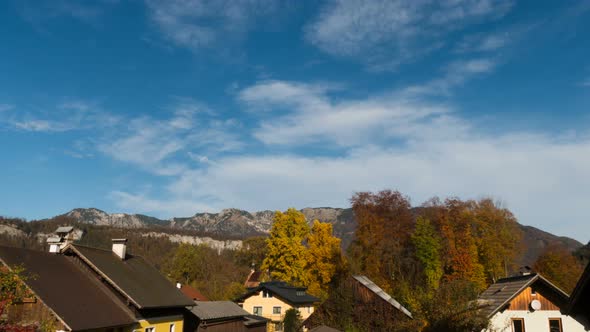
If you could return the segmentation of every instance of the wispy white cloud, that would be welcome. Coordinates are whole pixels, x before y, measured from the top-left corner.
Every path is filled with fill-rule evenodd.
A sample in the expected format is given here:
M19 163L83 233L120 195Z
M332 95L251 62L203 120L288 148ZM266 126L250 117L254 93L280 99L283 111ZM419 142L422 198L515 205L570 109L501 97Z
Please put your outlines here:
M493 70L496 64L493 60L485 58L453 62L448 65L441 77L427 82L421 85L412 86L380 96L375 96L362 100L345 100L331 99L329 94L333 89L331 85L304 84L298 82L276 81L263 81L241 91L238 95L239 100L252 110L275 111L275 116L262 120L258 128L253 131L253 136L266 144L293 145L304 145L315 142L325 142L342 147L360 146L372 142L394 139L414 139L415 136L424 135L434 136L452 134L460 137L463 131L455 130L462 127L460 119L448 115L452 112L451 107L442 103L437 104L427 103L425 96L432 95L448 95L454 89L475 76L487 73ZM438 129L427 133L421 132L424 126ZM452 132L448 127L453 126Z
M277 7L276 0L255 0L239 1L217 0L210 1L196 0L182 0L162 1L146 0L151 20L161 32L165 39L177 46L189 48L194 51L236 38L239 38L249 30L250 26L254 23L256 18L271 12Z
M17 112L7 112L11 114L2 121L6 123L11 127L19 130L39 132L63 132L75 130L86 130L96 128L103 128L115 126L119 123L120 117L103 110L95 103L81 100L71 99L58 104L53 107L42 108L38 110ZM8 111L12 110L11 107Z
M158 119L151 117L142 117L129 120L126 130L119 130L115 136L103 139L98 145L100 152L117 160L133 164L145 170L160 175L176 175L184 172L187 168L186 156L194 151L202 153L218 153L240 149L242 144L238 137L233 130L239 125L232 120L218 120L211 116L211 112L202 105L188 99L180 99L174 107L173 116L167 119Z
M442 41L448 33L473 23L499 18L506 14L512 8L512 1L504 0L490 0L408 1L383 0L375 1L356 0L354 1L333 1L325 7L315 21L306 28L306 38L323 51L332 55L356 58L375 69L393 68L401 63L411 61L444 45ZM486 47L491 47L500 42L491 40Z
M412 96L437 95L449 95L456 88L462 85L467 81L474 78L475 76L485 74L491 72L497 65L497 61L490 58L480 58L478 59L462 60L454 61L446 67L442 76L421 84L407 87L401 90L400 95L408 97Z

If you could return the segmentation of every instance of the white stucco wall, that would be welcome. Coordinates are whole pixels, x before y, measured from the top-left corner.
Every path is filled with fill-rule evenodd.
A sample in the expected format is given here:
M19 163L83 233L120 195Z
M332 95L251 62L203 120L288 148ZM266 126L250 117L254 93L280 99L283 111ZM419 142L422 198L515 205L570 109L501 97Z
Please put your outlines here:
M563 332L582 332L586 331L583 326L571 317L561 314L560 311L537 311L533 312L529 311L506 310L505 312L495 314L490 321L490 329L486 330L489 332L512 332L511 321L512 318L524 318L525 332L549 332L549 318L561 318L562 322L562 328Z

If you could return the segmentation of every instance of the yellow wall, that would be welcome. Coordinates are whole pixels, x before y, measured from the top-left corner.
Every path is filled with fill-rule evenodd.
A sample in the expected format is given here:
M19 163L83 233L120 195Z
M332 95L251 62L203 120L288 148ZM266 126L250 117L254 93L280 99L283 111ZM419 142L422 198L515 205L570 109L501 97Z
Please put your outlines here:
M174 332L183 332L183 315L176 315L178 316L156 317L157 318L142 319L138 320L138 324L129 330L132 332L146 332L145 328L154 327L154 332L170 332L170 325L173 324L175 325Z
M293 306L277 297L263 297L263 293L262 291L251 296L244 300L243 305L243 309L252 314L254 314L254 306L262 306L262 316L269 319L273 322L281 322L283 319L286 311L292 308ZM296 308L299 310L302 319L304 320L310 316L314 309L312 305L307 304ZM273 314L273 307L277 306L281 308L281 314ZM267 331L271 332L274 331L274 324L269 322Z

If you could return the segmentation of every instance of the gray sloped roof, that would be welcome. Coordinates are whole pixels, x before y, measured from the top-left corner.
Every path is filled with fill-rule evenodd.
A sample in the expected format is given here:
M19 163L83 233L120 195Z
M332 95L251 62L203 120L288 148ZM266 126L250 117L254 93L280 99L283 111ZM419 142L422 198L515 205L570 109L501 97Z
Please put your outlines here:
M55 232L56 233L68 233L73 230L73 227L71 226L59 226Z
M225 318L236 317L243 317L249 315L249 313L239 306L233 302L229 301L205 301L203 302L197 301L194 307L192 307L191 312L201 320L205 320Z
M132 324L136 321L130 312L95 278L84 271L67 257L63 255L25 249L0 246L0 259L9 266L22 265L25 270L23 275L30 276L25 283L35 294L46 305L70 328L74 331L121 326Z
M69 245L76 252L103 276L110 283L121 292L140 309L149 308L182 307L194 305L194 302L188 298L156 269L141 257L127 254L123 261L110 250L106 250L76 245Z
M404 307L398 302L389 295L373 282L365 276L356 275L352 277L377 295L390 304L402 312L408 317L413 318L411 312Z
M537 282L541 283L555 294L564 301L567 301L568 295L539 274L534 273L523 275L499 279L496 283L493 284L479 296L478 301L481 306L481 310L489 317L493 316L497 312L501 310L506 305L519 294L528 287Z
M321 301L320 299L307 293L305 287L299 287L291 286L284 282L280 281L272 281L270 282L264 282L259 284L259 286L249 290L246 294L242 295L238 300L242 300L251 296L252 295L264 290L270 291L271 295L281 298L291 304L310 304Z

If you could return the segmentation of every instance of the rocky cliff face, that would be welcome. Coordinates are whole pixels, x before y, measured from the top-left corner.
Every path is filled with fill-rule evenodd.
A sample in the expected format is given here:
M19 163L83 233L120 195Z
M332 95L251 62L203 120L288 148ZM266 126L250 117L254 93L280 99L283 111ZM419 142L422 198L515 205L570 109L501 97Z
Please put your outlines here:
M135 228L148 227L152 225L160 225L164 226L170 223L169 222L152 217L138 214L129 214L117 213L109 214L101 210L94 208L77 208L65 214L65 216L72 218L79 222L101 226L106 226L126 228Z

